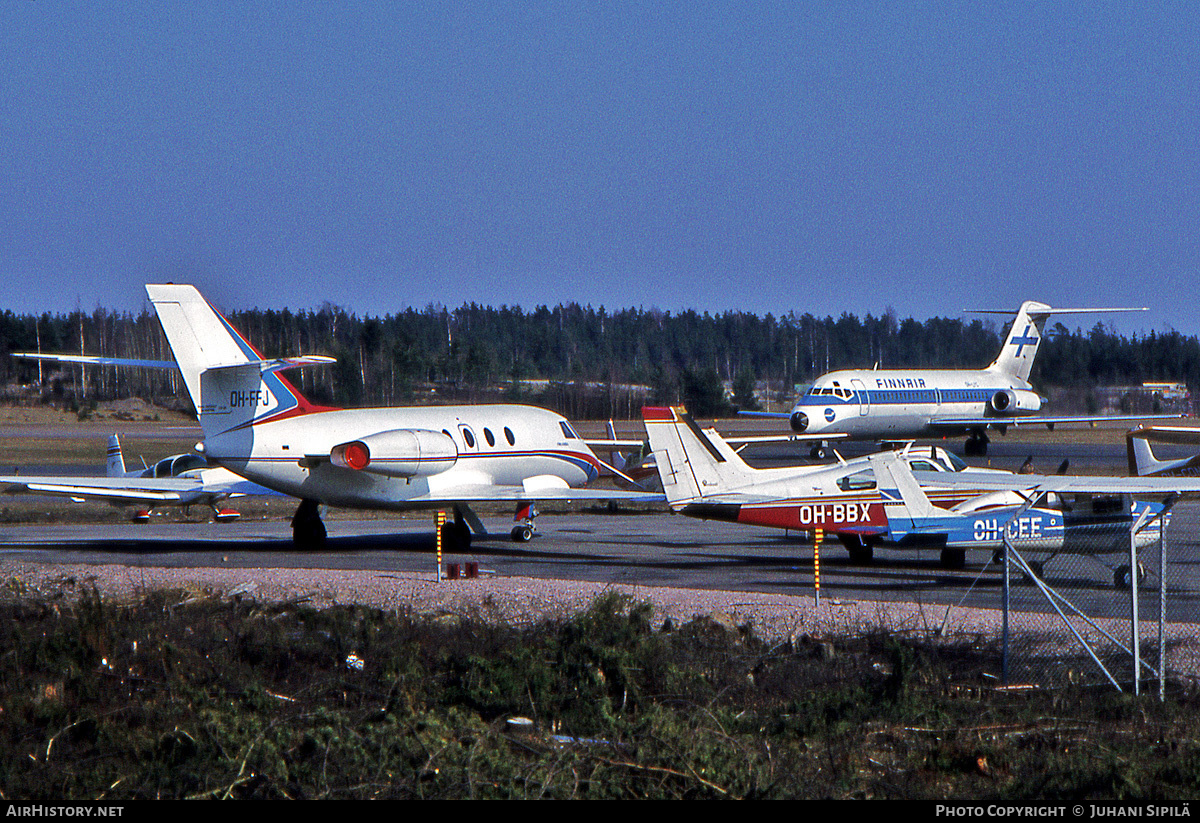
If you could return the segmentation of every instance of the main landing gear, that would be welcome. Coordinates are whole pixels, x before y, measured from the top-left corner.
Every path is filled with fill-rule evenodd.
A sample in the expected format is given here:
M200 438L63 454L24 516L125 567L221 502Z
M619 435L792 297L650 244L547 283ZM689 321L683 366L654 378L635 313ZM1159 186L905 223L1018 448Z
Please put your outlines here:
M520 504L513 518L516 523L511 531L511 537L514 542L528 542L533 536L536 530L534 519L538 514L533 503Z
M461 508L456 506L454 510L454 520L445 522L442 526L442 545L446 551L458 553L465 552L470 549L472 537L472 531Z
M986 456L988 447L989 439L984 431L973 431L965 442L964 449L964 455L970 457L979 457Z
M293 544L300 549L319 549L324 547L327 535L326 528L320 516L320 506L315 500L303 499L299 505L291 521L293 533Z

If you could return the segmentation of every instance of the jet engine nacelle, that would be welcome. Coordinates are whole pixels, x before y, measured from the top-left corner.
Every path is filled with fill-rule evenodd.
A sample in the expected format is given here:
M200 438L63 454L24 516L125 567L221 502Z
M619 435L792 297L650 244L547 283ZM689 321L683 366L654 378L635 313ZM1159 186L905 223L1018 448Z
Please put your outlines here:
M989 408L994 412L1000 414L1011 414L1023 412L1037 412L1043 404L1043 399L1033 391L1006 389L995 392L989 401Z
M431 476L446 471L456 463L459 451L453 439L444 432L415 429L399 429L375 433L356 440L335 446L330 453L330 464L342 468L404 478Z

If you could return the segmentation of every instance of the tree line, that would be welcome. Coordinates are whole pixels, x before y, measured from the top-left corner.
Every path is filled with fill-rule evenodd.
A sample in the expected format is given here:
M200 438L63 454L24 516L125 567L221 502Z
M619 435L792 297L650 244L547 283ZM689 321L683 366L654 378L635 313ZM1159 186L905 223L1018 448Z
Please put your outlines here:
M291 372L293 382L315 402L349 406L508 399L541 403L573 417L637 417L643 404L685 402L706 417L732 410L725 387L733 386L733 404L747 408L764 401L786 403L797 387L838 368L983 368L995 358L1008 325L991 321L942 318L897 320L893 314L822 318L793 311L777 316L728 311L718 314L638 308L613 311L574 303L531 309L465 304L457 308L435 305L378 316L360 316L328 302L316 310L254 309L232 312L230 320L264 356L324 354L337 358L336 365ZM1057 388L1083 393L1095 387L1161 381L1200 385L1200 340L1173 331L1126 338L1100 323L1085 331L1051 323L1030 379L1051 397ZM37 351L167 360L171 353L153 312L135 314L98 308L92 312L32 315L0 314L0 352ZM59 367L2 357L0 375L9 401L34 395L46 402L75 403L133 397L168 403L184 393L174 370Z

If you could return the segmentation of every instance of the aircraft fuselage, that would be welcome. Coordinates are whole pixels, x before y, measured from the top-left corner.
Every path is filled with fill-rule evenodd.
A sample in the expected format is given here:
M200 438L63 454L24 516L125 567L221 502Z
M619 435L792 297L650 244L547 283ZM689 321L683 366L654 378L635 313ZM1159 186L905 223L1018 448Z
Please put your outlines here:
M286 494L337 506L390 509L420 508L425 498L452 499L456 490L487 486L522 485L536 477L574 487L596 478L599 468L596 458L559 414L525 405L491 405L334 410L258 422L209 435L204 442L205 457L253 481ZM330 454L339 446L390 432L422 432L443 445L430 471L417 470L413 476L392 476L369 469L358 470L330 461Z
M1026 381L998 371L987 370L844 370L825 374L798 400L791 413L792 429L807 434L845 434L858 439L901 439L970 431L980 428L982 418L994 419L994 425L1001 426L1019 416L1036 414L1041 408L1042 400ZM954 420L974 421L956 427Z

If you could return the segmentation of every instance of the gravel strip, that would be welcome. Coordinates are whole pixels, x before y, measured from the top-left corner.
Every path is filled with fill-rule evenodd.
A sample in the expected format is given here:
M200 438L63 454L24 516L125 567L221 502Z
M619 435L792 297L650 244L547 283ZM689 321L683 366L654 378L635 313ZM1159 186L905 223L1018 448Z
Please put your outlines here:
M94 586L103 596L120 601L136 600L153 590L180 589L201 597L238 597L270 602L299 601L321 608L339 604L361 604L388 610L411 608L421 614L471 617L528 626L547 618L562 619L586 609L599 596L614 591L653 605L656 626L669 618L679 625L701 615L713 618L732 628L750 623L758 637L771 642L792 641L804 636L817 639L882 630L894 634L948 642L991 643L999 637L1002 624L1001 610L899 602L851 601L823 598L819 607L813 597L610 584L517 577L497 577L436 581L432 574L303 569L161 568L0 562L0 598L74 599ZM1200 677L1200 644L1194 624L1169 624L1166 631L1169 671L1195 679ZM1015 636L1036 640L1042 653L1059 648L1078 654L1078 646L1060 621L1049 633L1047 616L1012 613L1009 621ZM1128 643L1128 620L1100 620L1095 623L1123 643ZM1102 637L1094 628L1075 621L1075 628L1092 641ZM1143 623L1143 638L1157 638L1157 624ZM1149 650L1149 660L1157 659L1157 650Z

